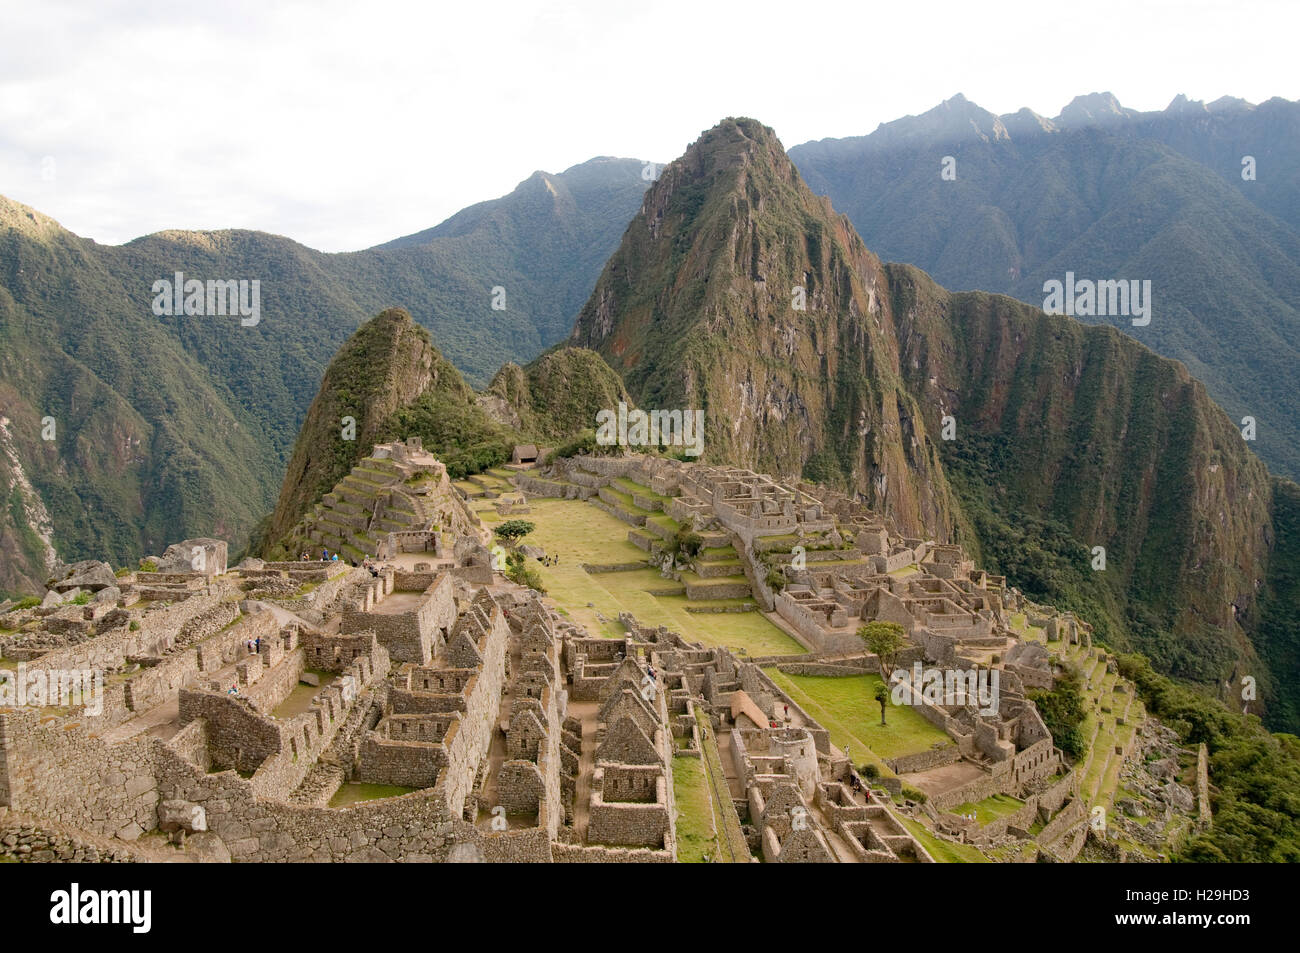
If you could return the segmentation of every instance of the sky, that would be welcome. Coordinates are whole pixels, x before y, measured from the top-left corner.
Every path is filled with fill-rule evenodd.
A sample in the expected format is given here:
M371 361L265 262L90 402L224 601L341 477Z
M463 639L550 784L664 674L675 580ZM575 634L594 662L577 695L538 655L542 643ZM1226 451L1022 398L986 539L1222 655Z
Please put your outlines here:
M1076 95L1109 90L1128 108L1163 109L1178 92L1207 102L1223 96L1300 99L1294 48L1300 5L1284 0L1095 0L1091 2L779 2L585 2L447 2L219 0L198 4L136 0L0 0L0 193L49 215L76 233L112 245L162 229L250 228L281 234L323 251L353 251L430 227L469 205L507 193L537 169L555 173L600 154L669 162L722 117L748 115L774 128L787 148L812 139L868 134L882 122L925 111L957 93L998 114L1028 107L1051 118Z

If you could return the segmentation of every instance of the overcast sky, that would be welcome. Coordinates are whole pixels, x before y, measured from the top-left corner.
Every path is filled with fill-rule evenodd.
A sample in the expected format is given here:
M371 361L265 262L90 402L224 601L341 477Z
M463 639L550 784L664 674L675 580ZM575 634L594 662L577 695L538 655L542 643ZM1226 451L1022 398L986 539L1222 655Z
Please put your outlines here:
M1300 5L1281 0L1096 0L1092 2L889 2L620 2L616 0L397 2L382 0L300 3L257 0L188 4L129 0L0 0L0 193L35 207L81 235L114 244L164 228L252 228L283 234L328 252L358 249L432 226L467 205L506 193L536 169L557 172L599 154L669 161L725 115L749 115L773 127L787 147L812 139L866 134L885 121L927 110L957 92L999 114L1025 106L1052 117L1075 95L1109 89L1129 108L1162 110L1177 92L1208 101L1227 93L1257 102L1275 96L1300 100L1295 48Z

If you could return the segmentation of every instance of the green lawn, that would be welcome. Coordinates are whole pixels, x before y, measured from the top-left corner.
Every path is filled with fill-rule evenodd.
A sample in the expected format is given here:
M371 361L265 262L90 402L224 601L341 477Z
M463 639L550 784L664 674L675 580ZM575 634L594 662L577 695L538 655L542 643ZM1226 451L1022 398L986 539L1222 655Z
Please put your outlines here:
M717 861L717 844L709 786L701 758L676 757L672 764L674 793L679 814L676 823L678 860L685 863L703 862L707 857Z
M985 825L995 820L1013 813L1024 806L1024 802L1010 795L1002 794L997 794L976 802L968 802L951 809L951 813L962 815L974 812L978 823Z
M646 499L650 499L662 505L666 503L669 498L651 490L647 487L625 478L616 478L613 482L614 486L625 493L638 495Z
M867 750L881 759L889 759L930 750L937 743L953 744L950 739L910 706L887 705L887 727L880 726L880 707L874 696L875 687L881 683L879 676L867 674L847 677L788 675L773 667L765 669L769 676L830 732L832 741L842 748L847 741L855 763L862 764Z
M670 516L665 513L658 513L647 518L647 523L654 523L659 526L667 529L674 534L680 530L681 524Z
M366 801L398 796L410 793L417 789L390 785L351 783L344 783L329 801L329 807L338 808Z
M922 845L934 860L939 863L987 863L989 859L973 846L940 840L919 822L903 815L897 815L899 819L908 830Z
M804 654L804 648L759 612L727 613L688 613L685 607L715 604L707 602L688 602L684 595L653 596L650 591L680 589L683 584L664 578L653 568L620 572L590 574L581 569L583 563L608 565L643 561L649 555L626 540L629 526L588 502L553 499L530 500L530 512L525 518L535 523L538 528L523 541L544 547L547 553L561 557L558 566L536 565L551 600L594 634L609 633L599 620L597 612L614 621L621 611L631 612L643 625L665 625L689 639L708 645L742 649L752 656ZM733 599L716 604L734 604Z

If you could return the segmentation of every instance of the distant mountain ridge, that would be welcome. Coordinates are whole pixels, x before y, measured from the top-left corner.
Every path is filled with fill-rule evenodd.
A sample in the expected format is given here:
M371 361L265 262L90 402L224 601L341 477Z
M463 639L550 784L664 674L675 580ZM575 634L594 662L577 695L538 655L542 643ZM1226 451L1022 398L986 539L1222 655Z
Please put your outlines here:
M119 563L187 536L223 536L239 547L272 506L296 435L332 354L367 317L398 304L434 333L441 349L473 385L485 386L504 363L527 361L563 336L644 193L643 161L605 157L553 174L535 172L508 196L472 206L436 228L362 252L325 255L286 238L253 231L166 231L110 247L74 235L34 209L0 197L0 415L10 421L0 437L0 592L38 590L45 577L46 540L66 559L97 558ZM260 279L262 314L257 327L240 327L238 318L153 315L151 285L179 271L197 280ZM50 416L58 422L56 440L43 441L41 421ZM50 512L51 527L37 526L37 504Z
M1226 97L1208 105L1177 96L1165 111L1143 113L1125 108L1109 92L1077 97L1052 120L1026 110L998 117L959 95L924 114L883 124L870 136L805 143L789 151L810 186L847 214L869 247L886 260L916 264L946 287L1006 293L1041 308L1044 282L1073 273L1085 278L1152 279L1155 312L1149 327L1134 327L1127 318L1082 318L1107 323L1187 365L1236 421L1250 415L1257 423L1256 451L1284 476L1300 477L1300 390L1292 383L1300 366L1300 104L1275 98L1257 106ZM941 177L947 156L953 177Z

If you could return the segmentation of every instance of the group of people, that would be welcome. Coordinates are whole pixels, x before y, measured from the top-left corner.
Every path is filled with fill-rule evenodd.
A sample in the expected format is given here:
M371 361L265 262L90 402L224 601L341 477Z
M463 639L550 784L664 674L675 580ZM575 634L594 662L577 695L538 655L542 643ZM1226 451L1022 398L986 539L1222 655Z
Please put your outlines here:
M388 567L373 560L367 556L362 562L361 567L369 571L372 576L377 578L380 574L388 568Z
M558 565L559 561L559 555L544 555L541 559L542 564L550 566Z
M260 636L256 638L251 638L246 641L246 647L250 655L251 654L260 654L260 645L262 640L261 640Z
M321 549L321 563L338 563L338 553L332 553L327 549ZM306 550L303 550L303 554L299 556L298 561L304 563L310 563L313 555Z
M373 577L377 577L389 567L378 562L367 556L359 564L355 560L350 564L355 568L366 568ZM339 553L332 553L326 548L322 548L319 562L336 562L340 561ZM313 561L310 552L303 551L300 556L300 562Z

